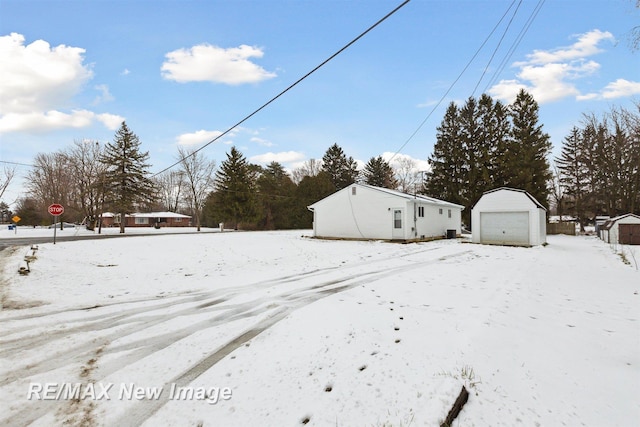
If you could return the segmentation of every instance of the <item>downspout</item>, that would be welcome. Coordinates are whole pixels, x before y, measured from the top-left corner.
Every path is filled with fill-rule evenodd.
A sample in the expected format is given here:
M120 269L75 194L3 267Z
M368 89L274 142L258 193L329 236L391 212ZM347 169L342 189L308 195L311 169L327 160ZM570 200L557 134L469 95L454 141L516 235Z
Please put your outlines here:
M413 210L414 228L413 226L414 232L414 238L417 238L417 205L416 200L414 200L413 205Z
M315 209L307 205L307 209L313 213L312 227L313 229L313 236L315 237L317 236L316 231L315 211Z

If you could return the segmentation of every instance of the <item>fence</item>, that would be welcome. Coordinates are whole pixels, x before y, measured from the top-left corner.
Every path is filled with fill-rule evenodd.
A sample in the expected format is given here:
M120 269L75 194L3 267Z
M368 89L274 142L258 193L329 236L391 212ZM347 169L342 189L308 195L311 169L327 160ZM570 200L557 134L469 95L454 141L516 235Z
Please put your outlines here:
M547 223L547 235L558 234L574 235L576 234L575 230L576 224L572 222L561 222L557 223Z

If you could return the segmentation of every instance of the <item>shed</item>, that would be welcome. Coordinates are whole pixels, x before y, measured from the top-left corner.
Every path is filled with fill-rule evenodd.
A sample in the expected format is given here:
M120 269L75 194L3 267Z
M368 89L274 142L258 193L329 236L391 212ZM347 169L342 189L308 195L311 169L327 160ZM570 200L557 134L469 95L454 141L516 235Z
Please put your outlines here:
M461 233L461 213L463 206L422 195L412 195L389 189L356 183L342 189L309 206L308 209L313 212L313 233L314 237L331 238L398 240L404 241L426 239L438 237L455 237Z
M612 218L611 218L601 225L599 234L601 239L608 243L614 243L636 245L640 245L640 216L631 213Z
M534 246L546 243L546 208L525 190L502 187L484 193L472 209L472 239L473 243L521 246Z

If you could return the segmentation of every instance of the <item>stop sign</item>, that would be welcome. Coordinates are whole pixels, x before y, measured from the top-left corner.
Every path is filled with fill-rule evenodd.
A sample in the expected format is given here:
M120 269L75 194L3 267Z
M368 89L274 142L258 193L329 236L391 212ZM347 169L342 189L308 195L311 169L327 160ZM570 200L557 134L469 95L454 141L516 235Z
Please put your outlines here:
M64 208L62 205L58 204L52 204L48 207L48 211L51 215L55 216L59 216L64 213Z

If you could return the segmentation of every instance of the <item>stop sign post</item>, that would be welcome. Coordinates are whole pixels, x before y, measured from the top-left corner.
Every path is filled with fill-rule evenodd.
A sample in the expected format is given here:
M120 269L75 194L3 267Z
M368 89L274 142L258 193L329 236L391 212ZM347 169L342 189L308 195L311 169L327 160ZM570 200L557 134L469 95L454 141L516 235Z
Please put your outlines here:
M54 215L54 237L53 241L54 245L56 243L57 221L58 216L62 215L64 212L64 207L60 204L54 204L56 203L52 204L48 207L48 211L53 217Z

